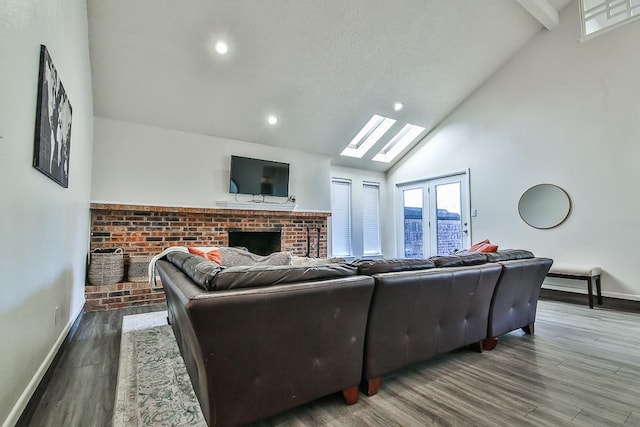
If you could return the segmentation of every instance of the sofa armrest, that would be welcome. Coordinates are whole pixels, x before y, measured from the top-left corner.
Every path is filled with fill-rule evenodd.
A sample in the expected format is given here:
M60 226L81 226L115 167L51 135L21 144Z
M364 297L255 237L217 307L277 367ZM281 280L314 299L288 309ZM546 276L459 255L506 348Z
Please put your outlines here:
M550 258L532 258L528 259L505 261L500 262L503 268L492 299L487 332L487 338L491 339L516 329L527 327L535 322L538 298L543 281L553 262Z

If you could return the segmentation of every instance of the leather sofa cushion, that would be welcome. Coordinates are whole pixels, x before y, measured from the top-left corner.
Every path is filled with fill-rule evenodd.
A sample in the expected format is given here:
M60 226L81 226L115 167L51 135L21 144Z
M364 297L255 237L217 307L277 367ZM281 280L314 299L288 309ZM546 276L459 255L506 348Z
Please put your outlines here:
M478 265L486 263L487 261L486 253L470 253L466 254L459 255L437 256L429 257L429 261L432 261L436 267L454 267L467 266Z
M166 259L182 271L199 287L205 290L210 291L269 286L278 284L354 276L357 274L357 267L339 263L306 266L270 265L261 265L225 267L196 255L183 252L172 252L166 255Z
M170 262L178 268L182 270L185 262L189 259L193 258L194 255L187 252L182 252L177 251L173 252L169 252L165 257Z
M495 253L485 253L488 262L497 262L515 260L526 259L530 259L535 257L533 253L529 251L520 249L505 249L496 251Z
M381 273L420 270L435 268L435 264L433 262L426 259L359 259L352 262L351 264L357 267L359 274L368 275L372 275Z
M182 252L172 252L166 255L166 259L182 271L196 284L201 288L208 291L212 286L212 282L222 267L215 262L206 259L198 255Z
M328 264L308 266L266 266L262 265L250 266L242 266L226 268L216 274L215 278L210 283L209 290L220 290L244 288L267 286L296 282L301 282L344 277L357 275L357 268L346 264L335 264Z

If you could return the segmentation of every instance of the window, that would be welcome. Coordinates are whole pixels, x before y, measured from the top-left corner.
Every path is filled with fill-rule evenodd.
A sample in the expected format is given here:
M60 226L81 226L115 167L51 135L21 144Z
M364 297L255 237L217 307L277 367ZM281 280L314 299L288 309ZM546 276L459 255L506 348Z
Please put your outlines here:
M353 139L342 152L341 155L351 157L362 158L367 151L390 129L396 121L396 120L374 114L370 119Z
M363 182L363 255L377 255L381 254L380 222L380 212L379 203L380 193L380 187L379 183Z
M332 201L332 218L331 222L332 230L332 256L351 256L352 251L351 248L351 181L343 179L333 178L331 183Z
M407 258L424 258L434 255L445 255L457 250L470 247L470 224L469 219L470 213L468 172L447 176L434 178L422 181L398 185L398 194L397 217L400 219L396 225L398 240L397 252Z
M618 27L639 18L640 16L640 0L580 0L580 7L582 26L582 36L586 38L601 32Z
M383 148L372 160L375 161L389 163L401 153L407 146L415 141L426 128L410 124L406 124Z

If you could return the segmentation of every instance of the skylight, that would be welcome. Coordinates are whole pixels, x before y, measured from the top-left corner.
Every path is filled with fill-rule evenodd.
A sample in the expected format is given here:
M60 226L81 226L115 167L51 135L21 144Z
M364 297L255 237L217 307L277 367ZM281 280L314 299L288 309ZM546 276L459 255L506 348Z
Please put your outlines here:
M407 124L393 137L373 159L375 161L389 163L396 157L410 144L415 141L418 136L426 129L426 128L410 124Z
M341 155L346 156L360 158L389 130L396 120L378 115L373 115L369 121L365 125L342 152Z

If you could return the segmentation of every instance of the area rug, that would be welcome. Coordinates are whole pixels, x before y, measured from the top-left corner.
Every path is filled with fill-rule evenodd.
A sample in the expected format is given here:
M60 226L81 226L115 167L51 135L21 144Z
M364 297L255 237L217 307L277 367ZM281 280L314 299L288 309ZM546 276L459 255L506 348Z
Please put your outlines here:
M113 427L136 426L206 426L205 422L171 328L167 323L167 311L160 311L127 316L123 316L119 367L113 421Z

